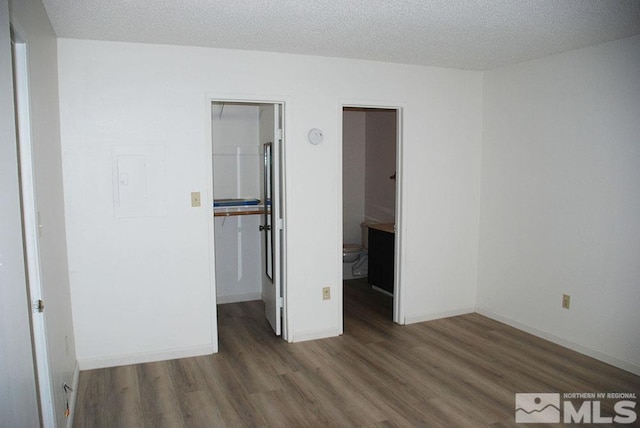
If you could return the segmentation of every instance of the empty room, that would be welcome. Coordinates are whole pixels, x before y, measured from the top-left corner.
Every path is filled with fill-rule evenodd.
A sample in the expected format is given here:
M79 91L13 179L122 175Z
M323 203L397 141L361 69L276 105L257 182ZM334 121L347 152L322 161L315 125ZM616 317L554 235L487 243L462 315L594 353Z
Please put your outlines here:
M0 163L0 427L515 426L531 423L638 426L640 419L640 139L640 2L634 0L328 1L16 0L0 0Z

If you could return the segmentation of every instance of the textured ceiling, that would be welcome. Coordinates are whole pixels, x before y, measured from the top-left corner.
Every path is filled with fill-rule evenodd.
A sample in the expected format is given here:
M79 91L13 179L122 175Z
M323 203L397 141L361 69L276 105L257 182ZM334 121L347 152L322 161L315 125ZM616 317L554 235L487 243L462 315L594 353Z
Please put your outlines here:
M640 34L640 0L42 0L58 37L258 50L352 58L478 70L487 69Z

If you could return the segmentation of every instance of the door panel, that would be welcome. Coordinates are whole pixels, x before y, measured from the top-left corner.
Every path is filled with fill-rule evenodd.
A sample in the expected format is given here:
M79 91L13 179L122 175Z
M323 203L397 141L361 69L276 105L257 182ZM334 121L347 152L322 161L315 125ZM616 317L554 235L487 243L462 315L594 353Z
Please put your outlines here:
M0 342L2 349L0 353L0 414L2 418L0 425L12 426L40 426L41 422L38 402L29 315L30 306L28 300L23 243L20 200L16 127L14 105L14 98L4 94L11 94L14 89L12 78L12 56L8 48L12 42L10 35L9 11L7 1L0 0L0 91L2 95L0 99L0 164L0 185L3 189L0 193L0 308Z
M25 267L25 278L27 289L27 301L17 307L30 308L31 346L32 355L23 360L30 367L29 380L34 376L39 400L39 408L40 424L46 427L55 426L56 417L53 402L53 391L50 372L44 309L44 296L41 278L40 265L39 242L40 237L39 214L37 209L35 175L32 150L29 87L27 55L27 47L24 39L12 29L11 34L11 42L13 66L15 115L19 188L19 199L21 203L23 250Z
M263 192L262 199L264 203L263 223L261 230L263 234L264 251L263 256L263 284L262 293L265 306L265 315L276 335L281 335L282 329L282 275L281 268L282 246L281 242L282 218L281 212L282 202L281 173L281 150L280 127L281 105L264 106L261 115L261 141L268 141L263 144L264 169Z

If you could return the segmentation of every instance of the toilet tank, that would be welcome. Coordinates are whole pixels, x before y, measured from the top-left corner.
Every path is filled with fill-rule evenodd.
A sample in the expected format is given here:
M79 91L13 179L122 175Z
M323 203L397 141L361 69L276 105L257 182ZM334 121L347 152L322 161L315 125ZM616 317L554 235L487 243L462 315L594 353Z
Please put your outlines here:
M361 239L362 243L361 244L363 249L368 249L368 222L365 221L361 223L361 232L362 234Z

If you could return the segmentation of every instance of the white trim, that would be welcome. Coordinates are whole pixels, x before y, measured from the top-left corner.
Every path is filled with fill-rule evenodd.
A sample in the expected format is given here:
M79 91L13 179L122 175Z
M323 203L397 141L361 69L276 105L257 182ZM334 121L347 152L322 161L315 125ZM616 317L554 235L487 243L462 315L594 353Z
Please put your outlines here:
M73 390L71 392L70 396L68 397L69 401L69 408L70 412L68 417L66 421L66 428L72 428L75 411L75 408L78 390L79 379L79 375L80 369L77 360L74 369L73 377L71 386Z
M411 324L441 319L472 313L475 311L473 306L466 306L446 311L429 313L412 315L405 318L405 324Z
M404 110L403 107L396 107L396 115L396 175L395 229L395 241L394 280L394 322L401 324L407 323L404 317L404 286L402 282L402 272L404 272L404 259L405 249L403 245L405 233L404 228L403 207L404 195L403 197L404 169L403 133L404 125L403 114Z
M88 370L126 365L146 363L206 355L214 354L216 351L211 344L201 346L181 348L145 353L139 353L97 358L89 358L78 360L80 370Z
M405 251L403 244L404 229L403 206L404 201L403 194L403 178L406 162L403 155L403 147L404 111L406 107L404 103L370 100L359 100L339 99L338 104L338 133L340 142L337 146L338 151L337 155L338 161L339 183L343 182L342 170L343 132L343 110L348 107L396 110L396 190L395 213L395 248L394 273L394 298L393 319L396 324L406 324L404 313L404 298L402 276L404 269L404 259L403 255ZM342 247L343 197L341 184L338 191L339 195L337 203L338 229L338 240L341 244L338 253L338 261L342 267ZM343 334L344 318L343 320L342 277L339 283L339 306L341 310L339 314L340 334Z
M338 313L337 321L339 325L337 335L344 335L344 277L343 238L344 234L343 230L344 222L343 211L344 213L343 200L344 197L343 192L343 169L344 123L344 103L338 100L337 117L338 128L337 135L340 143L335 146L336 151L338 179L338 188L337 197L335 202L336 208L336 215L337 233L336 242L339 244L335 255L335 262L339 268L339 276L336 282L337 295L333 297L337 299Z
M330 329L316 330L309 331L296 333L290 342L295 342L295 343L314 340L336 337L342 334L339 327Z
M289 305L288 294L287 255L288 251L288 229L287 225L288 219L287 189L289 188L287 170L288 161L287 148L289 146L287 142L289 120L289 100L284 101L280 101L281 107L280 115L281 129L280 135L281 143L280 149L282 158L281 171L281 193L282 205L280 214L282 222L281 259L281 270L280 274L281 282L282 306L282 338L288 342L292 342L291 335L291 309Z
M29 306L31 312L32 330L38 387L43 427L56 427L56 419L53 395L53 386L49 364L46 321L44 312L34 312L33 305L35 301L44 300L44 296L42 284L39 244L39 236L40 230L33 160L30 108L30 101L27 45L16 26L15 22L11 22L13 29L11 38L15 47L14 65L15 69L15 112L17 121L22 208L24 239L28 276Z
M476 306L475 312L488 318L501 322L517 329L549 341L572 350L627 371L636 375L640 376L640 366L634 364L584 346L567 340L545 331L517 321L481 306Z
M211 338L211 344L213 348L213 353L218 353L218 340L216 279L215 252L215 242L214 238L215 224L213 212L213 203L214 199L213 186L213 170L212 161L213 157L212 136L212 99L207 95L205 98L205 113L207 132L205 142L205 151L206 155L204 158L205 177L208 177L205 183L205 197L202 201L202 205L205 209L205 214L207 217L207 227L209 270L209 299L211 319L210 318Z
M262 299L262 292L252 292L250 293L235 294L231 295L217 296L217 304L222 304L242 302L253 301Z

